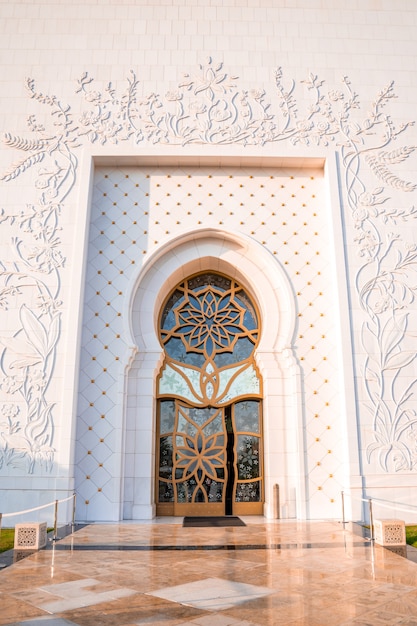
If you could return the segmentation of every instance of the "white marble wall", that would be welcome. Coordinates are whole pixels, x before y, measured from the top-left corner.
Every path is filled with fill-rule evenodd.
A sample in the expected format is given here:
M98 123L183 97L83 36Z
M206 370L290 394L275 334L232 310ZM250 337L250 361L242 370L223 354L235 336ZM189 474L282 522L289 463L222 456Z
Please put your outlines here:
M274 167L288 166L288 157L297 159L291 166L300 168L325 162L326 177L320 192L326 196L328 231L320 230L333 274L324 292L334 312L331 328L335 345L332 384L340 410L332 419L347 416L331 443L345 450L330 467L314 466L322 434L315 431L313 397L301 403L309 483L305 498L300 493L300 467L294 469L293 481L300 514L317 515L324 497L336 500L339 487L389 501L396 500L410 508L416 483L415 396L415 195L416 173L414 120L417 101L415 39L417 11L412 1L343 2L190 2L166 2L26 3L19 1L1 5L0 107L4 139L1 151L1 279L0 468L1 510L12 511L66 497L74 488L74 461L88 475L81 458L82 441L76 444L76 431L80 348L87 349L88 337L80 332L85 274L88 280L94 263L87 263L91 160L119 176L119 166L170 166L180 158L183 176L191 166L204 166L208 157L223 168L244 166L265 167L261 159L276 158ZM102 492L80 495L79 506L101 493L109 502L88 518L119 518L129 485L123 463L123 427L118 423L111 445L109 477L95 481ZM294 251L294 239L284 248L284 231L270 224L250 226L250 219L240 233L273 251L275 245L293 286L296 306L308 306L308 286L285 266L285 249ZM151 247L144 248L143 265L167 241L153 224ZM297 333L292 348L297 369L303 374L302 347L309 334ZM195 214L189 222L164 228L177 234L195 228ZM315 380L294 389L294 393L318 395ZM126 396L122 372L112 388L121 402ZM241 227L228 219L225 232ZM325 516L338 516L330 505ZM78 473L77 485L87 486ZM356 500L352 515L360 515Z
M148 511L153 500L154 448L154 382L158 373L158 357L145 381L141 373L130 374L134 388L123 401L125 371L129 371L129 346L138 346L138 361L149 351L162 354L156 335L159 308L168 291L183 277L205 267L239 275L257 299L263 326L263 339L257 353L265 382L265 421L267 501L271 507L273 483L280 482L283 510L296 509L289 491L303 470L290 443L291 438L305 442L309 497L308 515L332 517L344 482L346 461L341 432L346 413L340 401L338 356L342 352L334 330L338 323L333 269L334 251L330 243L330 211L325 194L322 169L207 167L124 168L96 169L93 195L82 343L77 464L80 515L84 520L107 514L111 502L120 502L120 466L124 458L123 439L129 450L125 475L125 515L134 516L136 475L148 480ZM129 303L136 298L137 283L148 265L152 278L139 304L131 310ZM302 406L294 391L284 393L285 380L294 385L298 378L303 386ZM273 277L262 290L262 280L281 270L288 283L285 292ZM243 269L252 254L264 255L260 267ZM179 262L184 237L193 240L186 257ZM163 283L157 280L162 250L166 256ZM206 248L197 242L205 234ZM148 346L147 335L152 335L153 346ZM238 256L232 249L245 246ZM292 375L287 371L292 360L294 364ZM129 326L138 327L130 337ZM276 365L264 365L270 357ZM291 311L285 311L293 298ZM296 469L290 469L292 456Z

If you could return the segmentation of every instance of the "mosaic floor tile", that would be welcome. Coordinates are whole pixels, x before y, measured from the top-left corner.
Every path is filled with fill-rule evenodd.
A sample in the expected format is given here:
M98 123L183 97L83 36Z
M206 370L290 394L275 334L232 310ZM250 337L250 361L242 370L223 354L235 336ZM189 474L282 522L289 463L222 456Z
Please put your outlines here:
M124 588L109 588L109 585L95 579L83 579L79 580L43 586L38 590L44 594L42 599L32 598L32 603L39 608L50 613L57 613L106 602L135 594L136 591ZM45 595L48 594L49 598Z
M202 535L199 529L183 529L180 524L157 520L148 523L92 524L57 542L54 550L48 548L2 570L0 574L0 626L396 626L417 626L417 564L344 530L341 524L328 522L267 521L262 518L245 518L246 528L209 529Z
M204 616L200 618L197 618L190 622L185 623L179 626L258 626L251 622L244 621L227 616L222 615L216 612L215 614Z
M51 616L45 616L47 617L36 618L31 620L20 622L14 622L11 624L6 625L8 626L79 626L71 621L62 618L58 618Z
M267 588L254 585L216 578L209 578L190 583L158 590L149 594L175 602L202 609L209 610L224 610L254 599L273 593L273 590Z

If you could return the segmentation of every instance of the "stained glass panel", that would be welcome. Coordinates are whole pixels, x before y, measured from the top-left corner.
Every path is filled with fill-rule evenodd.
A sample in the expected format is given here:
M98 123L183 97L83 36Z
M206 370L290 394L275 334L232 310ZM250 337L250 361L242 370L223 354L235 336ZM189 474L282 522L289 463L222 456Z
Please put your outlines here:
M261 502L261 484L260 480L255 482L238 484L236 490L236 502Z
M170 483L159 481L159 497L158 501L161 503L169 503L174 502L174 493L173 486L172 482Z
M159 447L159 486L158 501L165 506L169 504L194 507L221 505L227 509L233 503L262 503L260 443L260 410L261 384L253 357L259 338L259 327L256 309L249 296L236 281L210 271L182 281L170 295L161 313L160 340L165 352L165 361L158 381L160 442Z
M215 286L226 291L230 289L231 285L231 280L224 276L218 274L210 273L201 274L188 279L188 283L189 289L193 291L197 291L209 285Z
M258 433L260 432L259 413L259 409L260 405L259 401L249 400L235 403L234 408L234 412L236 431L241 432L253 432Z
M174 428L175 412L175 402L172 400L160 401L160 434L172 432Z
M238 476L239 480L251 480L259 477L259 439L260 438L248 435L238 435L237 458Z

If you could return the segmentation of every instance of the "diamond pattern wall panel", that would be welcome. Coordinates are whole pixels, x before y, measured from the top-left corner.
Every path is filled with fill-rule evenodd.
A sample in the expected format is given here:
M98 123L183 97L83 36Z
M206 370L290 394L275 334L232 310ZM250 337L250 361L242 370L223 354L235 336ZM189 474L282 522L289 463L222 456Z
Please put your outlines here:
M77 488L81 496L79 518L96 519L94 511L110 509L120 498L116 435L120 431L122 415L123 364L121 359L127 348L122 318L126 288L133 275L150 254L170 239L195 228L216 227L232 232L241 232L265 246L284 267L293 286L297 309L297 324L294 347L303 375L307 466L311 515L334 516L335 500L341 490L343 447L341 439L340 404L338 381L333 282L329 235L329 219L325 203L322 171L230 168L101 168L96 171L92 207L84 312L79 401L77 467Z

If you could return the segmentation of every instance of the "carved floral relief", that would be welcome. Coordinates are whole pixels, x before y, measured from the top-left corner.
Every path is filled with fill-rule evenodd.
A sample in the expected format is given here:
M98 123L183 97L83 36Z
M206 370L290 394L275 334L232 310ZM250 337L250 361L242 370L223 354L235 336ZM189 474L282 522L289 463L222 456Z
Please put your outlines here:
M48 396L60 334L61 312L61 273L65 262L60 236L60 221L68 194L74 189L77 169L77 150L88 143L112 144L218 145L233 144L259 146L286 141L306 152L317 146L329 147L338 152L343 176L346 219L352 221L356 234L354 243L361 263L355 278L356 295L364 314L361 341L366 356L358 363L367 401L358 405L360 423L373 423L367 447L368 460L376 458L382 471L416 470L417 462L416 382L412 374L417 352L414 308L417 285L417 245L404 234L403 227L415 221L417 210L407 199L417 186L396 173L417 148L413 145L399 145L399 140L413 122L396 123L387 110L395 96L392 82L380 90L366 112L347 77L334 89L312 73L302 82L310 94L309 105L297 103L295 82L284 77L281 69L275 70L273 91L239 89L238 78L225 72L222 64L209 59L193 75L185 74L175 90L160 94L139 95L139 81L132 71L123 92L117 93L110 83L102 89L86 72L78 79L76 91L84 102L77 113L57 98L38 92L32 78L26 81L28 96L46 108L45 120L40 123L34 114L27 119L30 139L5 132L4 143L23 155L1 176L6 183L36 167L36 199L14 213L0 208L0 222L8 223L14 233L10 243L10 258L1 260L0 307L7 310L11 298L19 303L14 336L1 336L0 387L5 400L0 406L0 472L11 466L32 474L38 466L52 471L54 456L54 407Z

